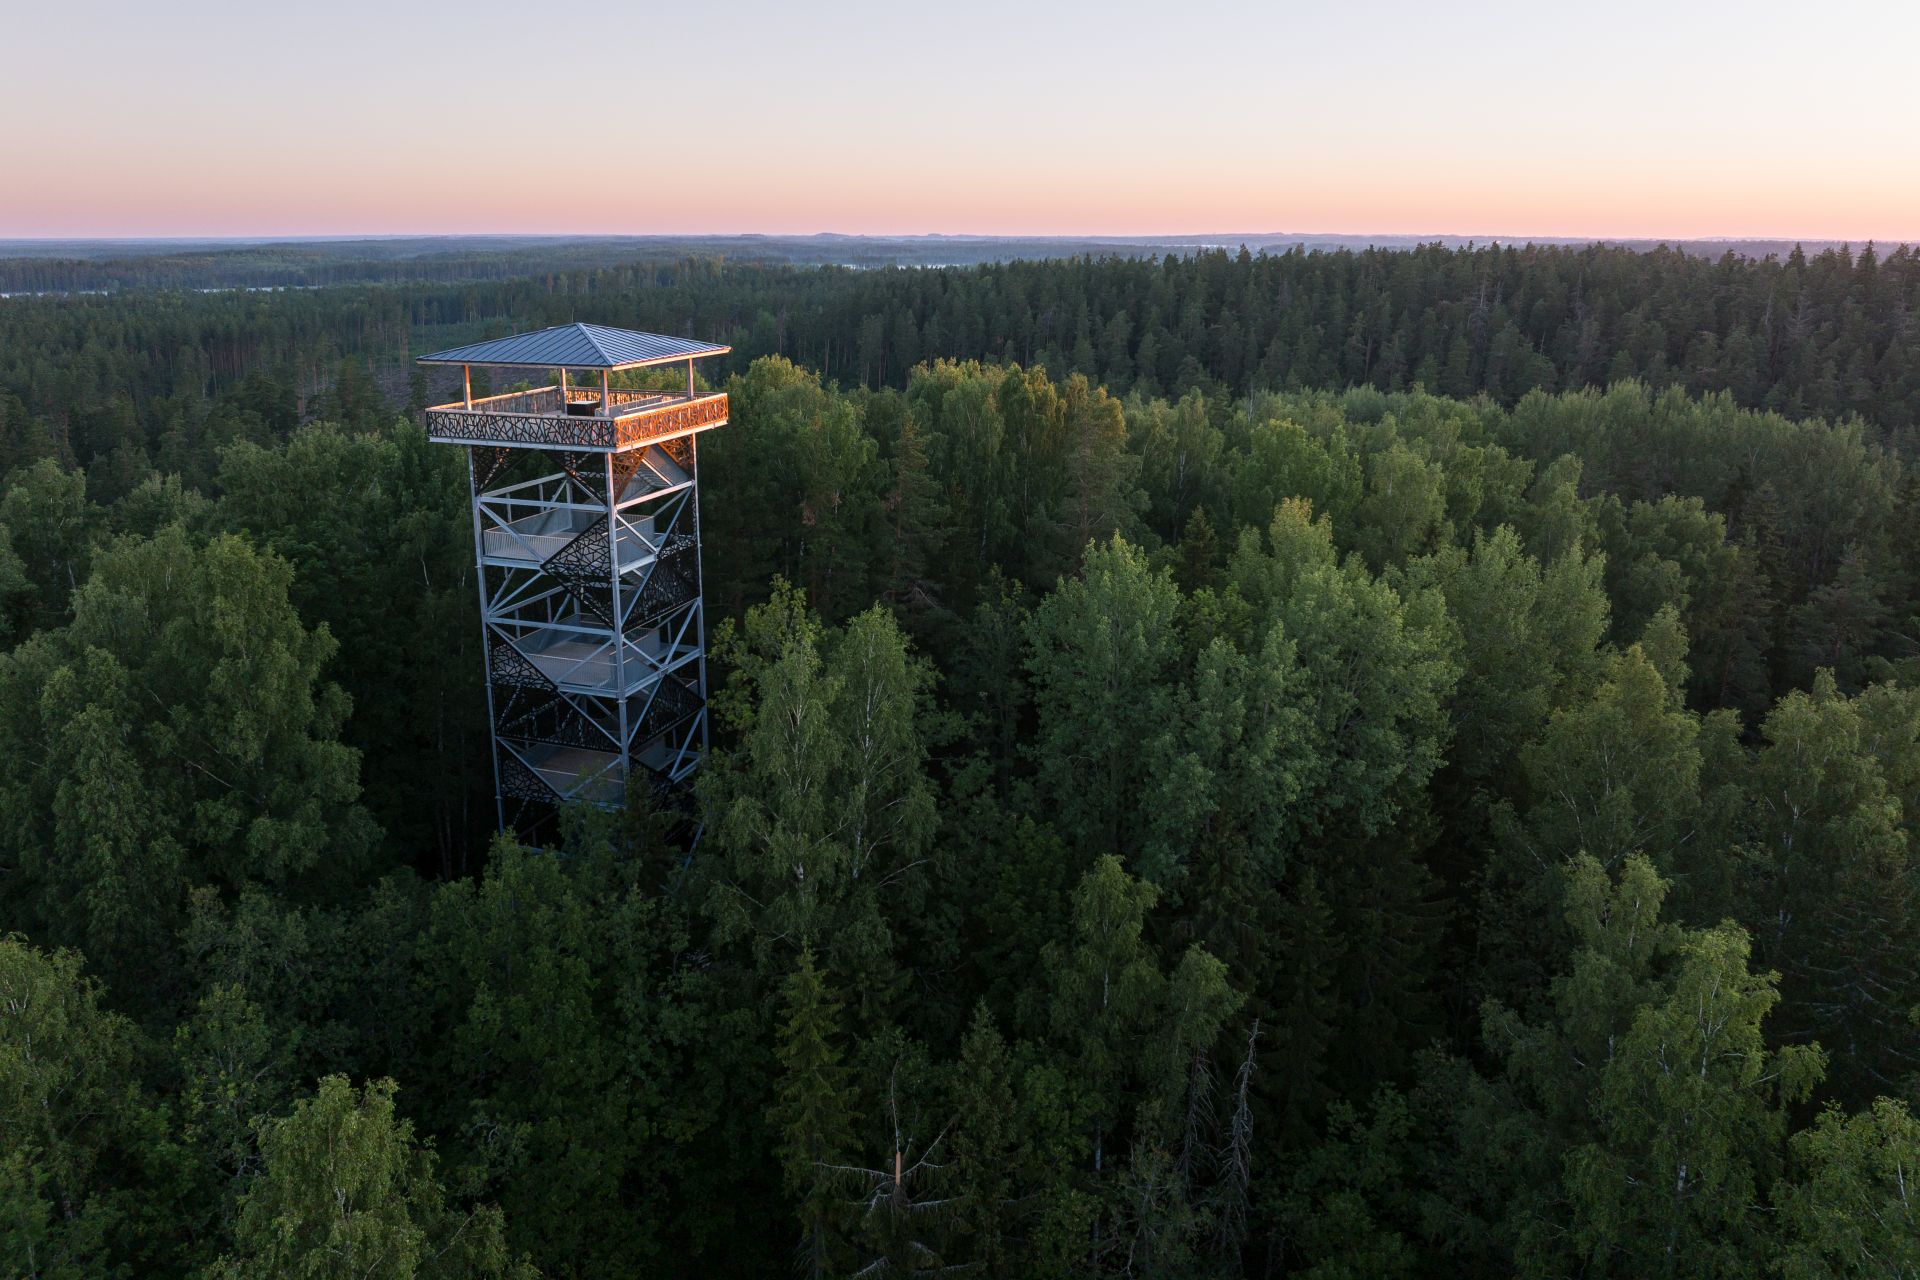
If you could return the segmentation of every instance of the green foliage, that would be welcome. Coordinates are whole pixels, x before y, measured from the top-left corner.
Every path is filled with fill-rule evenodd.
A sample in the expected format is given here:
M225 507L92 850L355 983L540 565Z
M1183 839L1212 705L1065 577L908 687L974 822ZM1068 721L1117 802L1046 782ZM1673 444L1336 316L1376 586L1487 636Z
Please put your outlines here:
M1179 595L1168 573L1151 569L1142 553L1116 535L1110 543L1090 549L1081 577L1063 580L1033 615L1028 626L1031 674L1039 726L1033 747L1040 786L1063 831L1074 832L1087 855L1118 855L1138 849L1143 841L1149 780L1146 745L1164 726L1169 710L1169 688L1177 654L1174 624Z
M728 477L714 499L702 505L716 574L723 583L758 584L777 572L797 582L832 616L843 616L861 598L867 583L866 537L880 519L879 486L885 473L875 441L864 431L855 405L823 388L819 377L777 357L757 362L727 387L733 414L743 427L716 434L703 471ZM744 601L737 593L724 603L737 610Z
M1542 729L1549 715L1598 682L1602 664L1599 646L1607 628L1609 602L1600 581L1600 560L1572 548L1545 566L1526 552L1513 528L1504 525L1491 534L1476 534L1471 551L1454 546L1409 566L1409 579L1438 587L1460 629L1462 672L1449 708L1455 728L1451 761L1473 784L1499 787L1511 772L1516 747Z
M471 781L490 771L484 725L485 695L476 675L478 630L465 467L456 452L429 444L418 426L382 422L382 430L356 433L325 423L302 428L274 448L240 440L221 452L215 517L220 527L247 534L293 566L287 594L308 627L324 627L337 644L327 670L352 700L354 714L343 727L343 739L362 754L365 803L394 843L444 874L466 869L470 853L465 814L477 801Z
M1779 702L1761 726L1761 744L1750 763L1735 829L1745 886L1735 907L1740 919L1753 921L1758 953L1782 973L1783 1018L1796 1036L1847 1049L1834 1074L1850 1100L1861 1102L1920 1065L1920 1031L1910 1015L1920 1004L1920 947L1913 932L1920 918L1903 773L1916 759L1920 704L1912 690L1885 689L1852 700L1839 695L1831 673L1822 672L1809 692L1794 691Z
M784 1187L797 1204L802 1229L798 1253L808 1274L818 1277L832 1273L843 1246L836 1236L841 1226L832 1190L831 1166L844 1160L852 1147L852 1092L838 1042L840 1005L831 995L825 975L816 967L811 949L804 946L783 990L783 1016L776 1052L781 1073L771 1120L778 1135L778 1154Z
M1780 1270L1792 1280L1819 1280L1852 1275L1908 1275L1920 1268L1920 1208L1914 1204L1913 1178L1920 1161L1920 1127L1903 1102L1880 1097L1869 1111L1849 1117L1832 1107L1823 1111L1813 1127L1796 1134L1791 1143L1799 1175L1777 1194L1788 1245Z
M665 1223L638 1221L617 1209L623 1190L645 1188L664 1211L675 1166L660 1133L699 1123L700 1103L672 1092L674 1022L683 1014L684 992L671 978L671 952L685 940L644 895L600 884L588 867L565 868L546 852L521 848L504 837L497 841L482 879L445 884L434 893L420 959L436 971L424 1002L446 1034L425 1056L442 1088L435 1118L451 1138L442 1145L448 1181L463 1194L482 1195L505 1210L512 1244L554 1262L555 1273L587 1275L664 1251Z
M1129 877L1116 857L1103 854L1073 892L1070 938L1042 949L1042 967L1049 976L1046 1032L1064 1053L1078 1087L1072 1114L1084 1131L1092 1167L1077 1180L1090 1199L1081 1208L1066 1185L1057 1186L1047 1211L1062 1216L1093 1211L1093 1261L1123 1247L1176 1271L1206 1230L1197 1208L1195 1153L1211 1136L1200 1129L1212 1087L1211 1048L1244 998L1227 983L1224 965L1195 945L1168 972L1141 935L1145 916L1158 895L1152 886Z
M1617 881L1591 856L1576 858L1568 881L1566 917L1577 943L1566 971L1554 981L1548 1019L1532 1025L1496 1003L1486 1009L1487 1042L1505 1065L1504 1079L1469 1085L1459 1122L1472 1184L1497 1216L1493 1230L1524 1271L1547 1272L1584 1266L1598 1273L1634 1275L1741 1275L1769 1238L1763 1187L1780 1166L1788 1105L1804 1100L1823 1074L1824 1057L1816 1047L1768 1048L1761 1025L1778 1001L1774 975L1749 972L1747 935L1732 923L1689 932L1659 916L1667 888L1643 853L1623 861Z
M290 568L229 535L198 546L175 526L150 541L120 543L101 554L64 628L41 632L0 661L0 702L7 706L0 747L17 763L0 782L0 805L7 813L4 860L13 870L0 894L16 921L33 922L55 941L83 945L111 974L163 962L194 886L211 885L230 891L265 883L302 896L351 879L364 864L375 830L356 802L358 759L337 738L349 704L320 674L335 646L326 630L308 631L286 602Z
M143 1187L169 1182L170 1153L161 1110L137 1082L142 1046L130 1022L101 1006L99 989L80 974L80 956L67 950L48 955L15 936L0 937L0 1274L25 1277L76 1277L104 1274L139 1261L168 1268L186 1242L165 1221L165 1206L148 1200Z
M1671 689L1638 646L1610 659L1603 680L1588 699L1556 713L1538 742L1520 751L1529 796L1539 799L1528 808L1526 831L1515 838L1536 866L1553 868L1575 853L1586 852L1611 869L1636 852L1648 855L1658 866L1669 860L1687 832L1686 822L1700 772L1697 719L1672 707Z
M12 560L17 560L18 570L9 576L8 593L16 602L26 596L37 603L36 626L53 625L67 615L66 603L86 577L91 550L91 536L101 517L88 500L85 476L65 470L51 458L44 458L7 478L4 495L0 495L0 525L8 529Z
M957 1229L962 1243L974 1262L992 1276L1013 1275L1019 1267L1008 1219L1017 1207L1018 1178L1029 1173L1033 1152L1016 1106L1014 1064L1006 1043L985 1005L978 1006L962 1044L951 1087L953 1099L952 1177L955 1188Z
M924 770L927 745L917 719L931 676L889 614L874 608L842 629L824 630L796 591L782 587L771 602L751 610L738 640L723 636L717 645L735 669L722 707L739 730L739 749L714 759L699 783L719 853L709 860L706 908L722 943L747 943L763 973L802 946L817 946L833 968L864 974L862 1012L885 1007L905 977L895 970L893 912L911 909L925 891L927 852L937 820L933 791Z
M1225 902L1195 889L1196 907L1203 911L1243 905L1243 894L1278 878L1291 851L1289 815L1307 800L1313 779L1313 727L1303 706L1306 678L1297 648L1277 625L1257 652L1246 656L1223 638L1214 638L1196 659L1189 685L1176 690L1164 707L1165 727L1147 739L1139 865L1144 875L1162 884L1193 873Z
M1231 584L1250 605L1256 635L1277 628L1298 654L1304 671L1298 695L1312 721L1302 780L1312 797L1288 821L1292 841L1320 834L1336 819L1371 835L1387 827L1417 797L1444 757L1448 732L1443 703L1457 679L1454 627L1437 592L1417 591L1405 598L1355 560L1337 560L1330 525L1303 503L1290 499L1276 511L1265 533L1244 530L1229 570Z
M1488 985L1509 999L1527 1001L1540 992L1563 959L1568 936L1541 923L1566 892L1566 870L1576 856L1592 857L1610 871L1639 856L1669 874L1694 838L1700 810L1701 726L1697 717L1674 705L1674 693L1638 645L1607 657L1598 686L1583 699L1556 710L1538 737L1517 753L1525 807L1499 806L1492 815L1500 850L1486 867L1481 907Z
M1311 1149L1288 1173L1275 1213L1292 1272L1319 1280L1345 1280L1418 1274L1419 1253L1397 1222L1416 1219L1411 1202L1415 1172L1409 1167L1414 1125L1408 1101L1396 1092L1384 1091L1374 1100L1370 1116L1343 1102L1330 1109L1327 1140Z
M1111 1126L1120 1118L1122 1090L1136 1063L1127 1052L1141 1027L1153 1016L1163 998L1165 979L1141 935L1145 913L1158 896L1152 885L1132 879L1113 855L1102 855L1072 894L1070 942L1050 943L1040 959L1052 986L1047 1006L1048 1031L1068 1049L1084 1092L1080 1105L1097 1131Z
M393 1081L374 1081L358 1092L344 1076L322 1078L314 1095L296 1102L290 1115L257 1126L262 1174L242 1199L235 1231L236 1248L213 1268L213 1276L401 1280L412 1277L531 1277L538 1273L508 1253L497 1212L479 1208L465 1214L448 1206L434 1172L434 1157L415 1142L412 1123L395 1115Z
M238 984L213 984L199 1000L191 1018L176 1029L172 1055L182 1074L181 1100L182 1140L198 1150L200 1165L207 1175L209 1200L223 1212L230 1207L229 1196L242 1189L259 1168L252 1137L256 1122L280 1110L285 1098L291 1044L278 1042L262 1011Z

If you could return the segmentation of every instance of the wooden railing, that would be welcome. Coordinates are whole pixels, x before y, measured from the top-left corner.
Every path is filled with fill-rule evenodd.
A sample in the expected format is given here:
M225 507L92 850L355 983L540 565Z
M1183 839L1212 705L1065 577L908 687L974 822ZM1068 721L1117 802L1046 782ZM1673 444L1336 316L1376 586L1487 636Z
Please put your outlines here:
M520 414L560 413L562 409L557 386L547 386L521 391L504 393L474 400L470 404L473 412ZM463 404L438 406L437 409L467 409Z
M609 388L606 398L611 407L611 416L620 417L629 413L671 402L684 402L690 398L683 392L653 389ZM600 404L602 397L599 389L591 387L568 387L567 400L569 404Z
M425 413L430 438L442 442L617 450L724 425L728 414L727 395L720 393L692 398L666 393L636 390L613 391L612 413L572 416L562 410L557 386L475 400L470 408L463 402L429 408ZM600 399L598 389L582 394L581 401Z
M615 423L616 447L623 448L724 425L728 416L728 398L724 392L691 399L681 397L654 404L644 404L618 409Z

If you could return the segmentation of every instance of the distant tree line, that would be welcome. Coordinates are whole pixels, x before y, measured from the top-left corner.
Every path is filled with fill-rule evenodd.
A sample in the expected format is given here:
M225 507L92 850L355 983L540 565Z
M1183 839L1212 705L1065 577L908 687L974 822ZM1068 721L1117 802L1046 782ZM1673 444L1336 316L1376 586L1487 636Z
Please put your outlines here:
M936 236L878 237L823 234L807 236L449 236L251 243L87 242L26 243L0 240L0 293L96 293L144 290L270 290L373 283L497 281L560 271L577 272L641 262L668 263L688 259L724 259L737 264L876 268L892 266L942 267L1081 256L1148 257L1191 252L1198 246L1178 239L1147 240ZM1766 250L1756 245L1745 249L1757 256Z
M1530 390L1563 391L1635 378L1656 389L1730 393L1740 405L1798 416L1861 417L1878 439L1908 448L1920 409L1920 254L1903 246L1886 255L1840 249L1761 260L1603 247L1423 249L1001 263L966 269L797 268L702 259L568 270L564 258L516 280L303 290L289 294L141 292L110 297L13 298L0 305L0 427L17 434L34 418L83 466L136 430L150 448L248 378L269 378L309 416L350 357L402 388L411 356L476 338L578 319L707 337L734 346L732 370L777 353L844 385L900 386L920 362L951 357L1044 367L1055 378L1077 373L1117 394L1182 395L1368 386L1515 402ZM417 401L447 389L422 381L410 393Z

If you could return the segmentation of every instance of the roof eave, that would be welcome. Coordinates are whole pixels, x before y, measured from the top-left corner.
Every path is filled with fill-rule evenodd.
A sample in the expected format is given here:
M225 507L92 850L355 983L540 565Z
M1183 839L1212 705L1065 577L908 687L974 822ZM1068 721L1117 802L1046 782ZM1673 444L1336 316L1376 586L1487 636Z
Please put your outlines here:
M699 351L612 364L578 363L565 364L565 368L603 370L610 372L702 359L731 353L731 345L722 345ZM553 362L502 361L467 358L437 358L433 356L424 356L415 359L417 365L459 366L463 365L499 368L552 369L564 367Z

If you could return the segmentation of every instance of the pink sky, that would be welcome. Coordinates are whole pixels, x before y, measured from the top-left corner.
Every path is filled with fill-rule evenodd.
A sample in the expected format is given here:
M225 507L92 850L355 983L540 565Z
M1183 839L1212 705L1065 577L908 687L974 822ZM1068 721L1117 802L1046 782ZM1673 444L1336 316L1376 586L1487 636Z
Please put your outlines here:
M1175 14L1127 0L1095 9L984 1L964 10L865 4L804 8L756 3L653 17L629 7L543 28L497 0L399 5L344 0L322 12L198 0L167 10L85 1L21 16L0 97L0 236L398 234L403 232L1164 234L1268 231L1626 237L1920 238L1919 107L1905 60L1920 29L1914 6L1824 5L1816 29L1799 6L1624 3L1600 9L1382 3L1345 10L1195 1Z

